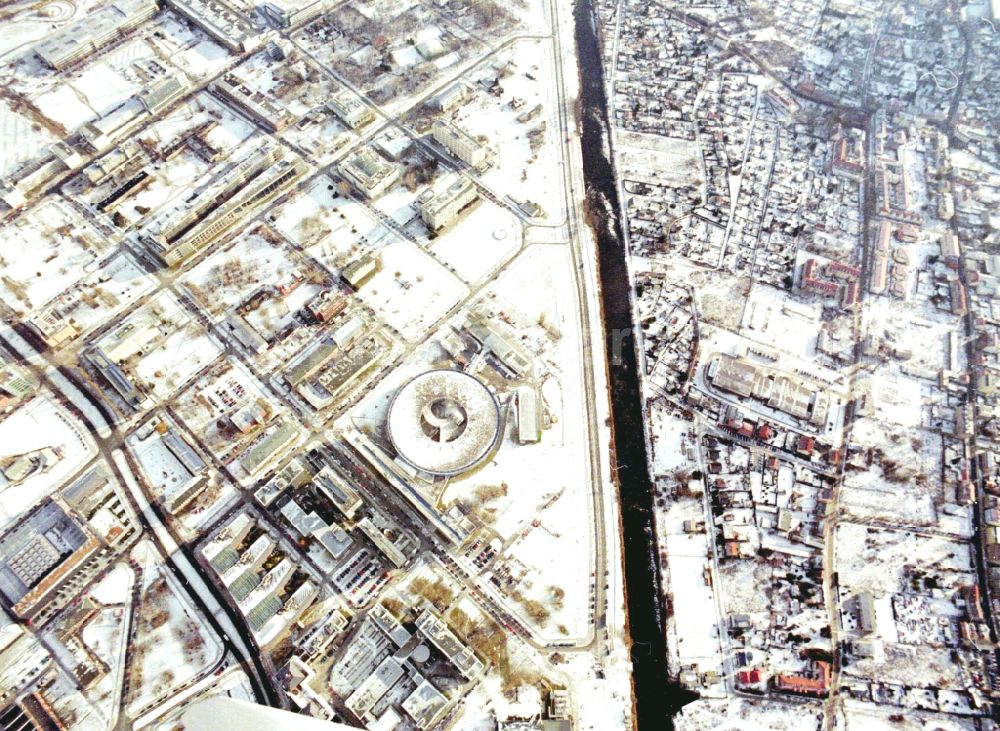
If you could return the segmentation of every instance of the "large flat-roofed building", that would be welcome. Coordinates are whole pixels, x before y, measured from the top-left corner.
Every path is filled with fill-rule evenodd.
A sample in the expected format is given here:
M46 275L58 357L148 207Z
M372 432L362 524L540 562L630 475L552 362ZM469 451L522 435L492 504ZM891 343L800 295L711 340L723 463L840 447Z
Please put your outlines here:
M192 22L214 39L233 52L248 52L260 46L260 39L257 29L248 19L233 7L223 0L165 0L167 5Z
M317 17L328 9L331 4L331 0L267 0L260 5L261 12L280 27L286 28L304 23Z
M159 232L145 237L160 260L170 267L179 266L222 236L261 207L285 193L306 176L309 170L308 166L298 158L286 159L280 147L260 150L227 174L221 184L202 192L194 204L163 225Z
M20 619L30 621L82 564L95 555L103 547L99 537L90 531L87 525L72 515L59 499L51 499L32 511L0 538L0 593L13 614Z
M423 193L418 201L421 218L431 231L437 231L450 224L460 212L478 199L478 191L473 183L468 179L457 176L446 180Z
M351 327L352 323L348 323L327 339L322 340L313 350L285 372L285 379L309 405L318 410L327 407L379 364L392 347L385 336L376 331L364 339L352 339L338 338L338 333L346 327ZM363 326L368 325L364 320L360 320Z
M754 365L729 356L721 356L709 365L708 376L716 388L747 398L753 394L755 381L757 374L757 369Z
M170 75L154 83L143 92L138 95L139 100L148 112L154 115L158 115L167 109L171 104L184 96L190 87L180 75Z
M289 421L279 425L266 436L247 449L240 461L241 466L250 476L254 476L274 461L294 442L300 437L300 431L294 422Z
M339 173L357 189L370 199L376 198L390 188L400 177L400 166L387 161L370 148L363 148L350 156L338 166Z
M391 655L384 658L376 668L346 700L345 705L355 716L362 718L386 693L404 674L403 666Z
M499 405L489 388L475 377L458 370L440 369L426 372L415 377L398 390L390 403L386 425L389 439L400 458L414 469L434 477L453 476L466 472L482 462L491 452L501 437Z
M119 0L88 14L82 19L62 29L36 45L33 50L47 65L56 70L67 68L131 31L156 14L159 9L155 0Z
M335 95L327 104L328 110L339 118L346 125L354 131L375 120L375 113L350 92L344 91Z
M764 403L768 406L800 419L819 425L825 424L829 412L830 396L825 390L800 378L757 365L724 353L712 359L706 370L706 376L714 388L746 398L753 398Z
M434 123L432 130L433 138L454 156L471 167L478 168L486 162L489 152L488 147L463 129L450 122L439 120Z
M466 679L475 680L486 667L446 626L438 616L426 609L422 612L412 632L381 604L372 607L330 672L330 687L346 700L345 706L370 729L388 729L400 727L422 729L434 728L459 698L460 694L442 692L435 684L440 674L427 674L440 663L439 655L443 655ZM432 658L432 647L438 650ZM405 715L413 721L404 722Z
M269 132L281 131L294 121L293 117L283 108L259 91L250 88L233 74L227 74L220 80L213 84L211 88L213 92Z
M522 377L531 371L533 367L533 362L529 353L516 341L514 333L507 328L480 312L470 317L465 327L466 331L482 345L483 350L488 351L495 363L503 370L516 377Z
M41 675L50 667L52 659L48 652L33 635L18 624L9 623L0 628L0 707L12 702L19 694L20 690ZM0 712L0 728L33 730L33 726L10 724L11 713L10 709ZM22 704L27 697L22 697Z

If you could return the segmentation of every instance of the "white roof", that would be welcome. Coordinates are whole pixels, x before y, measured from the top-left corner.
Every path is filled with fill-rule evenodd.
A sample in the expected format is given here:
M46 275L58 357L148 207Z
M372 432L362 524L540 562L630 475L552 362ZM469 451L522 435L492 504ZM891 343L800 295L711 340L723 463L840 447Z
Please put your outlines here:
M295 713L259 705L222 696L213 696L194 704L183 713L182 722L188 731L358 731L342 724L329 722Z

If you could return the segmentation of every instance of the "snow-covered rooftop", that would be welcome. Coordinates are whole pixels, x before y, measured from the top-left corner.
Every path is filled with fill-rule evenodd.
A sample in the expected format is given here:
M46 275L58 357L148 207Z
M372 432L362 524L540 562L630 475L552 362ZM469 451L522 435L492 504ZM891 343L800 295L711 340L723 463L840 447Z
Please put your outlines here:
M390 439L400 456L415 468L434 475L453 475L466 471L482 460L495 444L499 435L499 407L491 392L477 379L460 371L444 369L429 371L415 377L400 389L389 408L387 426Z

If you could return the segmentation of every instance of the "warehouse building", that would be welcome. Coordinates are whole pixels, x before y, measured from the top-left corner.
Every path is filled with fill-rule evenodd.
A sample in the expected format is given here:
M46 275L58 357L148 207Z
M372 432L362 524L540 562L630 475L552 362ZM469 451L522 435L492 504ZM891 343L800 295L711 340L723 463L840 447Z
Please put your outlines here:
M814 384L806 382L801 379L760 366L729 355L723 354L712 359L706 369L706 377L714 388L745 398L753 398L773 408L797 418L819 425L825 424L829 411L829 395Z

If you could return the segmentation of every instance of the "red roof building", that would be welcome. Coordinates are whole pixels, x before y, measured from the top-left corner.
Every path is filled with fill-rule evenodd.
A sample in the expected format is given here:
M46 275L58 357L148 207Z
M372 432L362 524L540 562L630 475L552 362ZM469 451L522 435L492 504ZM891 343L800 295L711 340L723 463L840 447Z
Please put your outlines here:
M824 661L816 661L815 666L815 671L812 675L784 674L775 676L775 686L777 690L790 693L820 697L826 695L829 689L830 679L830 664Z
M752 685L759 684L762 679L761 671L757 668L748 671L744 670L738 673L738 685Z

